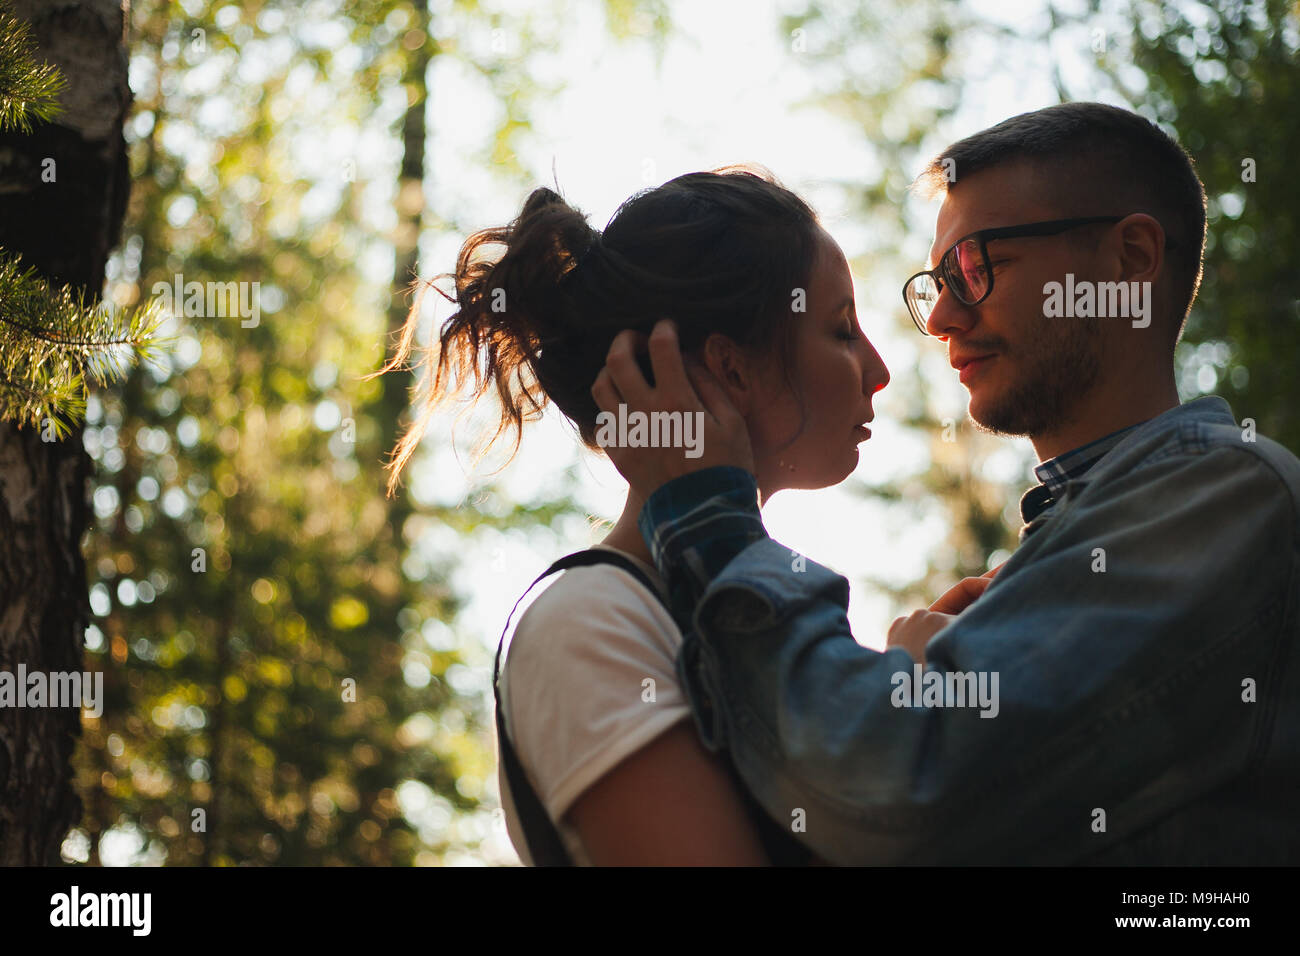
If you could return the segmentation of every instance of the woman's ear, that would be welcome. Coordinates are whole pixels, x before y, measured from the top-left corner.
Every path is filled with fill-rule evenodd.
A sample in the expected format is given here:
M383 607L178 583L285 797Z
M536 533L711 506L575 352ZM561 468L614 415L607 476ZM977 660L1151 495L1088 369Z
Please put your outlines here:
M713 375L725 388L729 399L743 417L750 415L757 385L753 365L745 350L729 337L716 332L709 335L701 349L700 359Z

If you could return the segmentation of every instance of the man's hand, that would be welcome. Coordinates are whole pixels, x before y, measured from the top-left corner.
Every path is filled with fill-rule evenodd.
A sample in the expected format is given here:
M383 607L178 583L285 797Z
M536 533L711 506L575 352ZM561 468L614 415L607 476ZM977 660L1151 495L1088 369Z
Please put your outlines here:
M660 320L648 337L628 329L613 340L606 362L590 391L600 410L619 416L619 405L626 405L625 414L644 413L649 426L651 412L679 412L684 417L690 415L699 457L686 457L687 448L643 447L632 448L609 446L604 449L633 490L645 499L664 484L687 473L721 465L737 466L754 473L755 469L746 422L729 400L723 387L703 365L691 361L689 370L683 358L674 326L670 320ZM636 360L637 347L643 344L647 345L656 385L648 384Z

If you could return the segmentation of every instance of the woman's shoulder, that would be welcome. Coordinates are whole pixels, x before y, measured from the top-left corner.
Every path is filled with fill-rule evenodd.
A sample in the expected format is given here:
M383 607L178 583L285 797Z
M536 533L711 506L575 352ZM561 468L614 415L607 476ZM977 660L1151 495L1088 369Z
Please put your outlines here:
M500 687L507 730L524 767L552 819L559 821L577 796L620 761L690 714L674 668L682 635L660 600L631 574L616 565L600 564L561 571L536 587L547 586L520 615L505 653Z
M660 592L652 593L638 577L619 565L605 562L563 570L538 584L530 602L520 613L510 643L510 657L520 664L536 654L547 658L575 654L591 659L595 655L627 652L628 644L637 644L674 657L683 637L661 598L663 583L654 569L626 554ZM587 646L595 641L600 647Z

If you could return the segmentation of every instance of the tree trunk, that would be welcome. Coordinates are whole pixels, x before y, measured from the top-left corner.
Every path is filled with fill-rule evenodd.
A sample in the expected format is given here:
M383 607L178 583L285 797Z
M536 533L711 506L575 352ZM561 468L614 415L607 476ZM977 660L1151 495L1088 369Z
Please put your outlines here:
M31 22L40 55L60 69L69 83L59 99L65 111L54 123L35 126L34 133L0 132L0 245L49 280L85 291L87 302L99 297L108 254L118 240L130 184L122 126L131 102L127 80L126 3L116 0L10 0L14 15ZM84 631L89 619L86 574L80 543L86 528L90 466L78 427L63 442L42 440L41 430L0 423L0 670L82 672ZM80 711L68 707L20 708L0 708L0 866L56 864L65 833L80 820L82 805L73 788L70 759L82 726Z
M402 125L403 156L397 185L396 206L398 224L394 232L395 267L388 313L388 342L397 342L415 296L407 296L411 282L418 278L418 243L423 221L425 164L426 116L428 93L427 76L432 57L431 16L428 0L417 0L413 5L416 16L412 29L420 31L424 39L419 48L409 52L402 81L409 99ZM392 450L408 419L410 378L404 374L392 373L381 378L380 448L386 453ZM386 501L394 549L393 560L400 561L407 547L402 530L412 511L410 494L403 492ZM381 481L386 482L388 472L380 471Z

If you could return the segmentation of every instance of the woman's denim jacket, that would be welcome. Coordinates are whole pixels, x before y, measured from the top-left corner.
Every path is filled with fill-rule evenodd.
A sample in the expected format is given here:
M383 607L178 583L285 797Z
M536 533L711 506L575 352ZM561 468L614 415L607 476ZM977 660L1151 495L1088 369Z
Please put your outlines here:
M1281 446L1236 423L1223 399L1203 397L1139 425L1021 532L1021 545L978 601L929 641L923 669L901 647L878 652L855 643L846 616L848 580L768 538L760 522L753 477L739 468L709 468L670 482L650 497L639 521L687 633L677 665L705 746L727 754L759 803L821 857L839 864L1207 864L1300 863L1300 663L1296 659L1300 462ZM861 528L862 547L890 547Z

